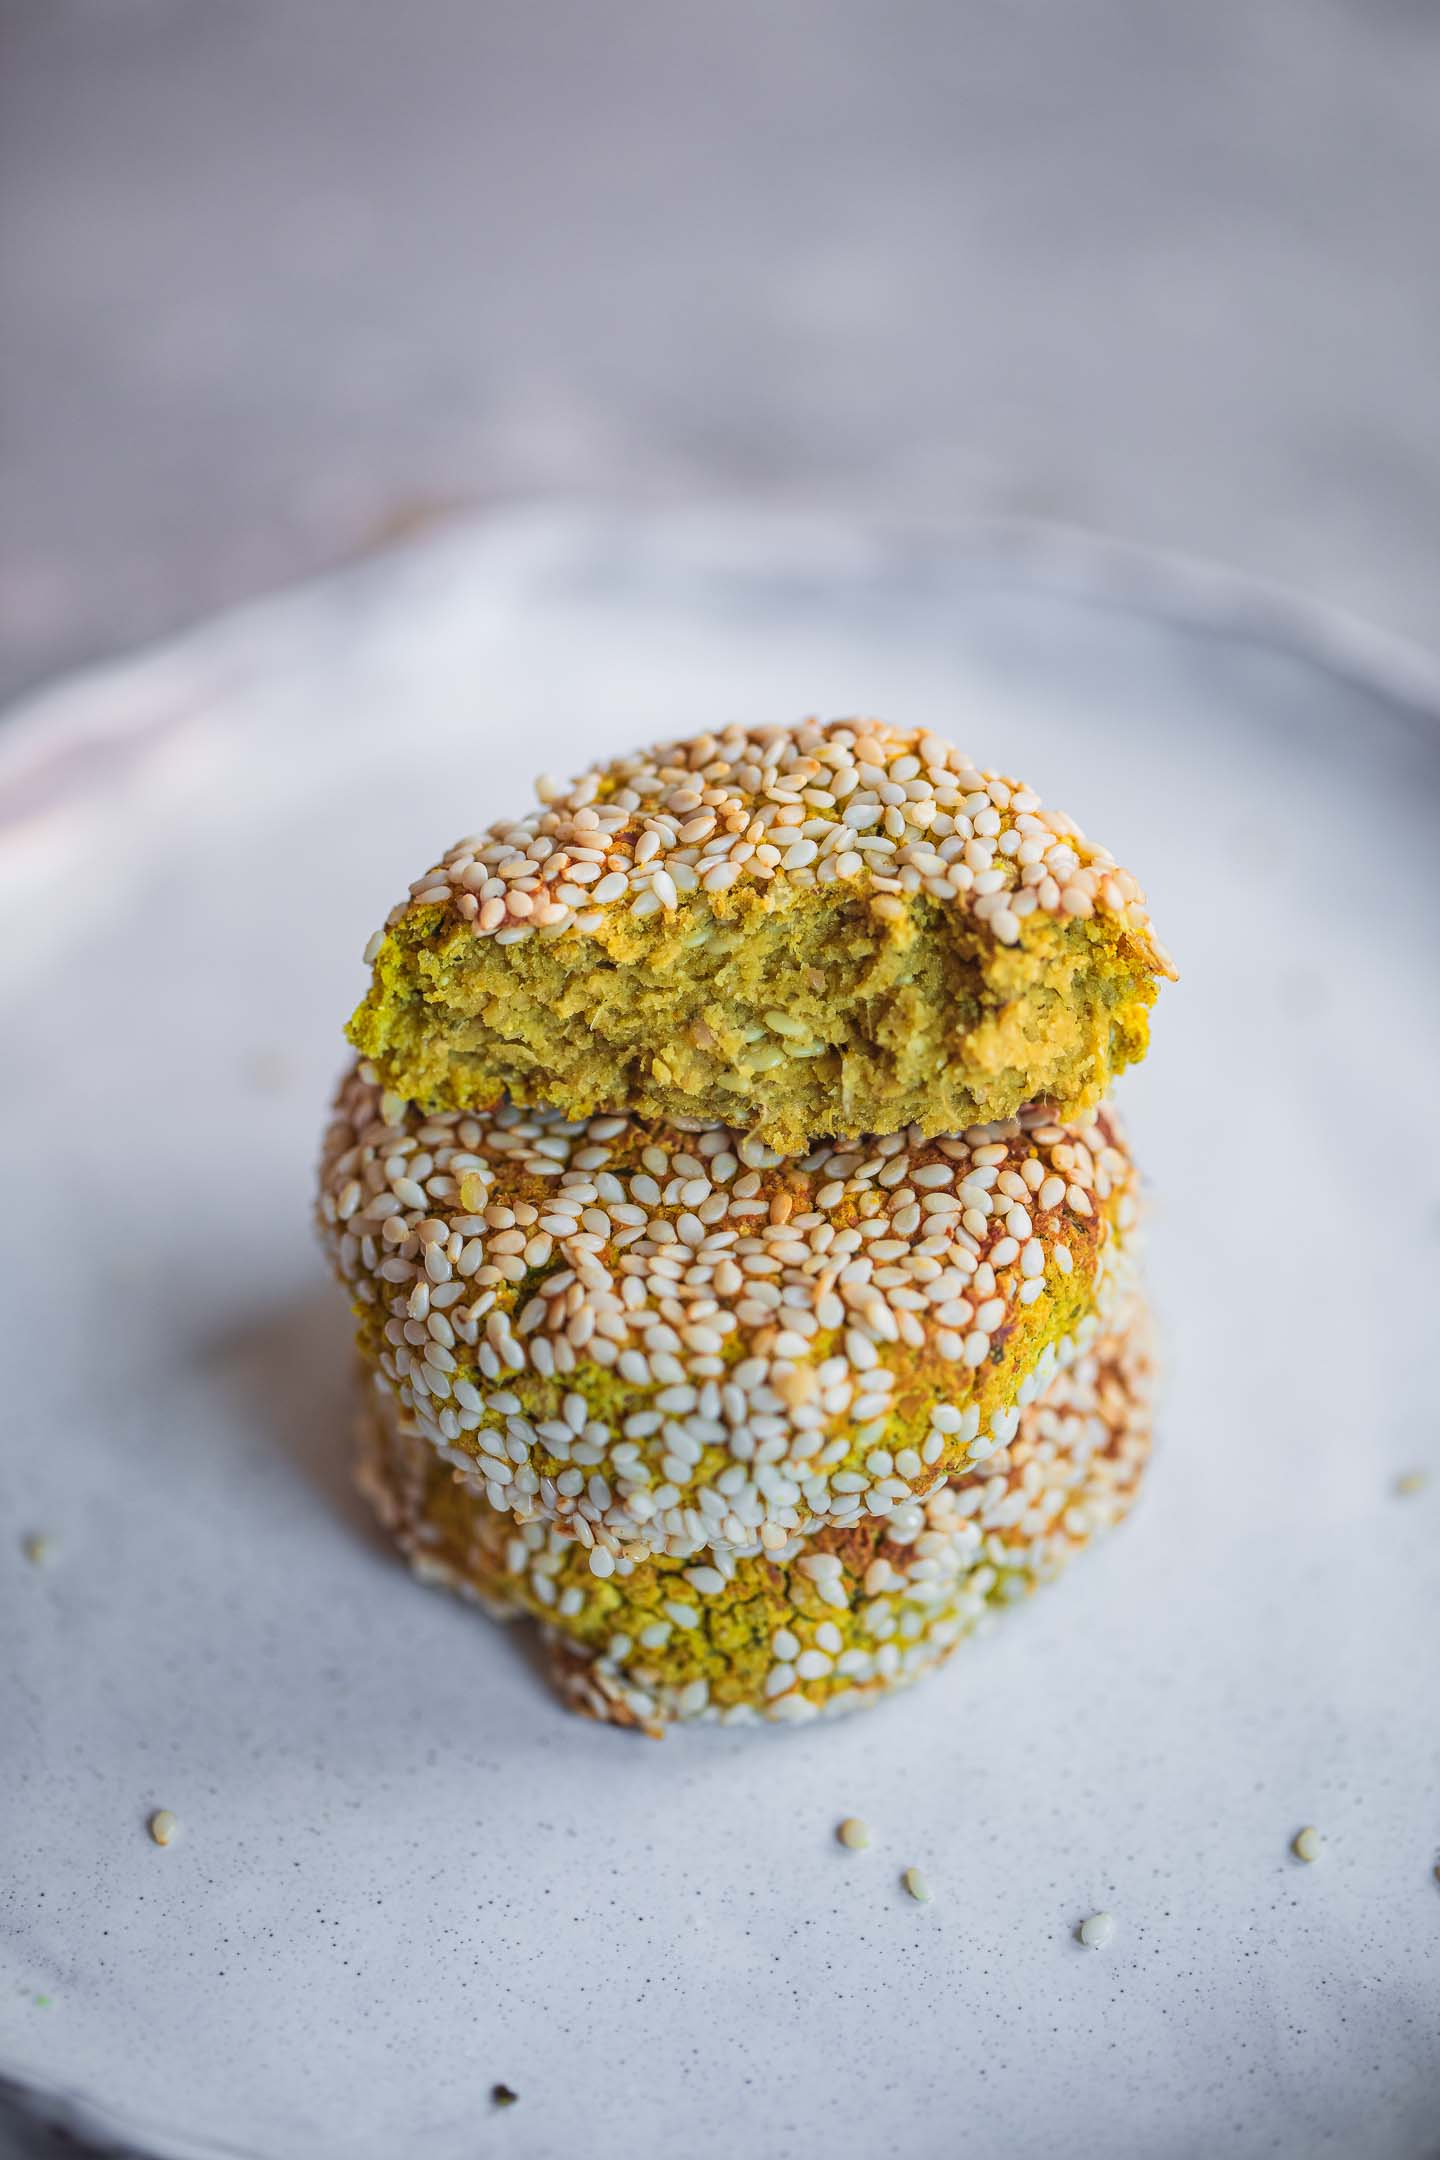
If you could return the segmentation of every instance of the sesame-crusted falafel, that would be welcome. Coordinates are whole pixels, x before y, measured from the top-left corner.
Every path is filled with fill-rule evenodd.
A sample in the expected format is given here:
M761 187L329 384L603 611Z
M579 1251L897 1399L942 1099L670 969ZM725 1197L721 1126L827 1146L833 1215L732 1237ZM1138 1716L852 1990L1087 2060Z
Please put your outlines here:
M699 1564L661 1557L621 1561L611 1578L595 1579L584 1547L556 1523L518 1525L447 1465L384 1383L367 1385L360 1423L359 1482L418 1573L476 1598L497 1618L524 1614L542 1622L555 1681L572 1707L603 1720L658 1731L671 1719L793 1722L861 1706L931 1670L991 1613L1059 1572L1076 1551L1123 1516L1135 1498L1150 1446L1148 1327L1139 1301L1131 1301L1118 1323L1023 1412L1014 1439L979 1472L939 1487L906 1520L869 1518L848 1528L830 1527L778 1550L721 1548Z
M492 1105L502 1094L579 1118L617 1109L648 1117L728 1122L791 1154L826 1136L958 1132L1044 1098L1069 1115L1098 1103L1114 1073L1144 1056L1157 980L1175 971L1152 931L1136 879L1016 780L985 773L937 736L861 720L695 737L601 764L569 785L541 781L536 806L461 842L419 880L367 949L373 984L350 1024L351 1040L396 1095L440 1110Z
M721 1127L654 1125L617 1116L570 1124L556 1112L518 1109L428 1114L387 1094L361 1067L343 1083L323 1152L320 1227L357 1313L359 1347L431 1443L481 1483L495 1509L563 1523L586 1548L596 1578L652 1550L684 1559L718 1543L778 1549L817 1526L919 1514L917 1497L1010 1443L1022 1408L1094 1338L1127 1283L1136 1180L1111 1111L1061 1125L1045 1109L935 1140L910 1131L790 1159Z

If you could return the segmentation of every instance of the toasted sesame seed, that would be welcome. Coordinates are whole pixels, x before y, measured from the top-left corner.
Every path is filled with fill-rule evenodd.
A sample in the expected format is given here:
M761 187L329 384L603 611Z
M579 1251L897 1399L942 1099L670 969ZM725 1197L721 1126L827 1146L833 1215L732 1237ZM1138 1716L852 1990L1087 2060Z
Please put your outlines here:
M1107 915L1143 944L1156 971L1174 973L1151 930L1135 879L1013 779L979 773L953 746L880 722L804 723L786 729L742 731L662 744L609 762L569 782L542 777L532 809L463 840L410 888L410 897L389 919L388 929L409 909L450 905L472 934L509 945L551 928L592 935L609 909L626 909L640 922L686 909L694 895L698 937L708 936L709 899L737 883L865 881L878 920L901 921L917 892L965 910L1001 944L1018 943L1026 914L1037 910L1060 920ZM383 932L366 946L366 965L380 958Z
M868 1824L859 1818L847 1817L839 1823L836 1833L838 1841L849 1850L865 1850L871 1845L871 1833Z
M867 1595L842 1636L828 1620L814 1628L806 1593L791 1608L797 1625L774 1630L771 1665L736 1695L736 1674L714 1664L707 1609L711 1596L747 1598L752 1555L766 1552L766 1598L793 1601L802 1559L826 1552L826 1534L756 1539L753 1515L724 1555L717 1546L713 1573L660 1559L643 1560L630 1548L617 1558L613 1615L603 1652L581 1635L592 1609L585 1596L593 1526L514 1522L475 1497L460 1548L454 1544L453 1492L423 1429L389 1392L372 1397L368 1421L407 1452L392 1460L385 1514L422 1573L519 1604L550 1623L566 1689L590 1712L655 1728L672 1718L731 1723L762 1716L788 1725L855 1705L920 1676L975 1627L989 1606L1009 1602L1023 1583L1051 1575L1066 1552L1123 1512L1145 1458L1145 1419L1128 1335L1064 1367L1049 1359L1047 1391L1019 1423L1009 1454L984 1478L937 1484L925 1503L905 1502L884 1522L845 1530L845 1566L867 1575ZM677 1586L681 1573L702 1602L695 1629L642 1619L655 1591ZM426 1489L445 1498L447 1528L438 1547L423 1515ZM803 1637L826 1655L802 1677ZM670 1676L662 1679L649 1660L666 1651ZM1097 1422L1108 1437L1097 1451Z
M599 1577L622 1551L693 1559L717 1539L778 1550L824 1523L887 1521L919 1492L1006 1445L1013 1402L1084 1351L1098 1324L1093 1313L1070 1323L1035 1302L1069 1268L1111 1297L1123 1290L1131 1173L1106 1112L1059 1127L1035 1109L997 1126L928 1141L912 1131L783 1161L752 1138L722 1128L643 1126L615 1117L574 1122L537 1108L434 1114L390 1101L358 1070L344 1083L326 1148L320 1218L338 1270L356 1302L365 1351L423 1432L484 1482L496 1507L562 1525L585 1543L588 1573ZM859 1589L836 1565L815 1576L815 1599L840 1616ZM1063 1187L1094 1195L1089 1220L1039 1205L1047 1178L1063 1176ZM897 1421L919 1365L932 1421L908 1442ZM808 1632L792 1656L845 1654ZM1022 1247L1006 1226L1025 1205L1033 1219ZM971 1402L982 1388L991 1407L983 1428ZM604 1409L591 1407L590 1388L604 1374ZM354 1186L356 1204L342 1223L339 1202Z

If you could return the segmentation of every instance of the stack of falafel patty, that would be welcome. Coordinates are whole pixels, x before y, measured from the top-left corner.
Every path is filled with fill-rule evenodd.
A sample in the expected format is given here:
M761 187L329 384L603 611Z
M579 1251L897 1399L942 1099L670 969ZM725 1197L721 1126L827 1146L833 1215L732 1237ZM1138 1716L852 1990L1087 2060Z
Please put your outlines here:
M419 880L366 950L373 983L348 1030L360 1058L342 1084L322 1155L321 1230L354 1306L363 1369L360 1482L417 1571L542 1627L558 1686L577 1710L654 1731L673 1719L798 1721L859 1705L916 1677L1127 1511L1149 1449L1147 1324L1135 1277L1136 1177L1106 1092L1112 1075L1144 1054L1158 978L1173 974L1133 878L1018 782L984 773L938 736L852 721L696 737L618 759L567 785L541 780L533 809L463 840Z

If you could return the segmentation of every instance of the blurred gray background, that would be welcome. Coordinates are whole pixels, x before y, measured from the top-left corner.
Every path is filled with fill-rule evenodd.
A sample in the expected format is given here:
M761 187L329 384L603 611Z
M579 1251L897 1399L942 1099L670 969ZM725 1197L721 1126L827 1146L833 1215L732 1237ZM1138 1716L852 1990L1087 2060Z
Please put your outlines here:
M440 516L525 495L797 501L921 523L995 514L1039 517L1219 559L1440 643L1440 7L1415 0L726 0L724 7L673 0L0 0L0 691L121 648L226 602L368 551Z

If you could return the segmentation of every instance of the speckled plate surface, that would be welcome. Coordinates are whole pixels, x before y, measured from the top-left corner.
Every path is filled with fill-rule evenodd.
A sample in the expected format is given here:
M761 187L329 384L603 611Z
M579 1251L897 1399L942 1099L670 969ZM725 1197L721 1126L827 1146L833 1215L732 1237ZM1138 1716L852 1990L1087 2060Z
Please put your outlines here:
M0 2078L39 2116L157 2155L322 2160L641 2154L1125 2159L1433 2153L1440 2116L1440 1799L1432 1670L1440 1626L1435 1308L1440 1215L1435 1108L1440 1009L1434 890L1440 745L1422 665L1381 682L1356 646L1158 578L1144 601L978 549L907 548L790 527L535 519L454 535L56 692L0 730L0 972L5 1159L0 1584ZM315 1142L367 936L416 864L550 770L688 725L859 708L931 725L1033 781L1138 870L1185 979L1161 999L1152 1060L1121 1092L1154 1198L1150 1264L1170 1375L1151 1490L1129 1526L927 1686L861 1718L786 1733L682 1731L658 1746L565 1717L515 1639L409 1580L375 1540L347 1484L348 1326L308 1227ZM1082 1949L1076 1924L1099 1907L1117 1919L1108 1948ZM835 1844L843 1814L873 1825L868 1853ZM163 1852L144 1830L159 1805L182 1825ZM1287 1847L1306 1822L1326 1841L1308 1868ZM900 1885L913 1862L934 1890L922 1907Z

